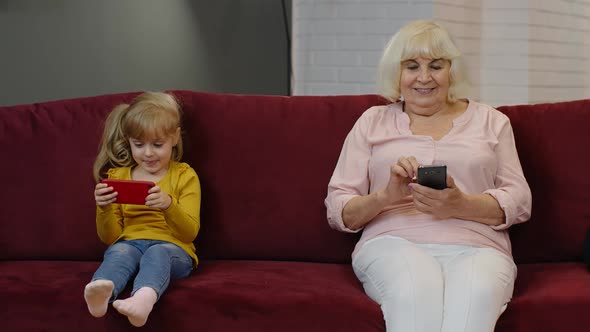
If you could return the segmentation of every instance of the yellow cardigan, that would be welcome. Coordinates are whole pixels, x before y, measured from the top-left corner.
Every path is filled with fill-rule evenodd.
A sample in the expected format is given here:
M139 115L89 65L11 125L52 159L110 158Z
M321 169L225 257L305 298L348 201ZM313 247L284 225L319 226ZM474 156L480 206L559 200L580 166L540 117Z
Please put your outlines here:
M169 208L163 211L142 205L112 204L105 207L97 207L96 222L98 235L102 242L110 245L119 240L134 240L141 239L166 241L177 245L186 251L194 260L194 265L198 265L198 260L193 242L200 230L200 212L201 194L199 178L196 173L188 164L172 161L166 175L155 184L172 197L172 202ZM131 167L122 167L110 169L107 173L109 178L116 179L131 180Z

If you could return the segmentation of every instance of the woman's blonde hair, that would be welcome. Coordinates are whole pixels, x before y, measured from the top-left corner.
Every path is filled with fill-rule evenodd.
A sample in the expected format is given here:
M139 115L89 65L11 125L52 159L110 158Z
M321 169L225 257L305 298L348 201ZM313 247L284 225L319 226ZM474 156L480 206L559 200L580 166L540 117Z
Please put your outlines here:
M105 122L103 134L98 154L93 167L94 179L98 182L103 178L106 168L135 166L136 162L133 158L129 142L130 138L144 139L150 137L167 137L177 133L181 122L181 109L176 99L171 94L160 92L144 92L136 97L130 104L122 104L115 107L108 116ZM178 142L173 148L171 160L180 161L183 153L182 140L180 136Z
M398 31L390 40L383 52L379 65L377 86L380 95L392 102L399 101L401 96L400 84L401 74L401 62L420 57L430 59L444 59L449 61L451 65L450 72L450 85L447 100L453 102L460 98L465 97L468 83L465 69L460 51L456 46L447 30L434 21L426 20L418 20L408 24Z

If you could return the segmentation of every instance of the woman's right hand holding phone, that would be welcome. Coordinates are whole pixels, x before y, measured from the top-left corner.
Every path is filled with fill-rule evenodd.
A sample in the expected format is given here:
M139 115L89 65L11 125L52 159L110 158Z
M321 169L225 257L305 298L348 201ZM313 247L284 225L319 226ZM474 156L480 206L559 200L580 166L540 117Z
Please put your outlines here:
M411 193L408 185L412 182L416 174L419 165L415 157L411 156L409 157L402 157L398 159L397 163L390 166L390 177L387 186L383 189L364 196L358 196L350 200L343 209L342 216L343 222L346 227L353 230L363 227L368 223L386 207L393 204L410 195Z
M99 183L95 185L94 196L97 206L103 207L110 204L115 202L118 194L117 192L114 192L114 188L109 186L104 183Z
M414 156L407 157L400 157L397 162L390 167L390 176L388 184L381 194L385 196L390 203L394 203L411 194L410 189L408 185L413 182L416 177L417 171L419 164Z

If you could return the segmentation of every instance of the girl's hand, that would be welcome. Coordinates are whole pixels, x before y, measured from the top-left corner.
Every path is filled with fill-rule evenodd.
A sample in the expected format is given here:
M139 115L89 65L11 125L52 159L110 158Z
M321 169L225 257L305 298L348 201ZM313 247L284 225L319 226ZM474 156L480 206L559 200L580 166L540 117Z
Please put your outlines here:
M161 190L160 186L153 186L148 192L148 196L146 197L146 201L145 205L149 207L164 210L168 209L172 203L172 198L168 194Z
M397 163L391 166L390 171L390 178L388 184L384 190L383 193L389 202L392 203L398 201L402 198L411 194L410 190L408 186L412 182L416 175L419 164L414 156L407 157L400 157Z
M439 190L434 189L414 183L409 185L412 193L414 206L421 212L433 215L438 218L445 219L462 215L461 211L465 205L467 196L458 188L454 182L454 180L451 176L447 176L447 189Z
M114 188L109 186L104 183L99 183L95 185L94 196L97 206L103 207L112 203L116 201L116 198L118 194L117 192L114 192Z

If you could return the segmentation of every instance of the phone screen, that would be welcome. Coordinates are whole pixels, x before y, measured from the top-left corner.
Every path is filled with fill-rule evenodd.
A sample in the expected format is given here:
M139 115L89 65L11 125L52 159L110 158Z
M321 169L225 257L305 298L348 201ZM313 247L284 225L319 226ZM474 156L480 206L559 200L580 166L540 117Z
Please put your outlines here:
M435 189L443 189L447 188L446 177L447 172L446 169L446 165L422 165L418 167L417 180L418 184L419 184Z

